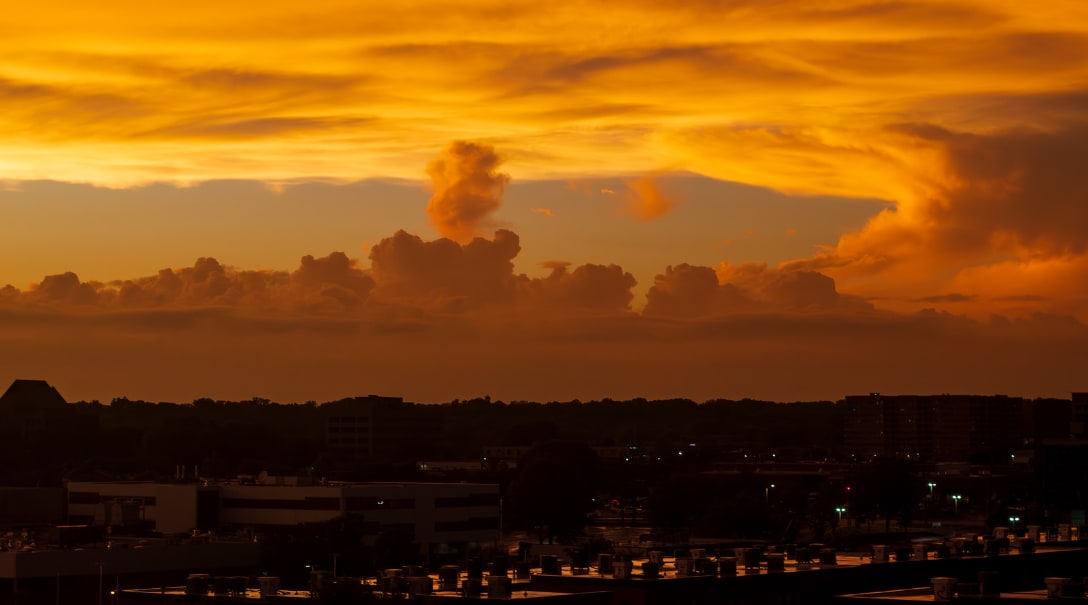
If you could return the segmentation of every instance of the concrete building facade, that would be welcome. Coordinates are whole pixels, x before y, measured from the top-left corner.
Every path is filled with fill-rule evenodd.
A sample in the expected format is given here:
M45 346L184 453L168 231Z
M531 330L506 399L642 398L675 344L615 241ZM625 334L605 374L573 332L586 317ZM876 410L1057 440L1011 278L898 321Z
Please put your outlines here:
M386 529L397 529L409 533L425 552L438 548L458 548L466 544L492 542L498 539L500 498L498 485L463 483L366 483L300 486L278 485L127 482L73 482L68 485L68 522L105 525L146 524L151 529L167 534L186 533L195 530L231 531L324 522L348 514L361 515L365 525L364 540L372 543L377 534Z

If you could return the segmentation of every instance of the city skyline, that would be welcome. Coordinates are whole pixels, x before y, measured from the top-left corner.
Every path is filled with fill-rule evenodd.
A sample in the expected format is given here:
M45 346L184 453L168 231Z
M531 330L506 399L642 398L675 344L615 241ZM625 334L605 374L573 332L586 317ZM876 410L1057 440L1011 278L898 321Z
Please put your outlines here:
M367 10L341 2L271 3L257 13L232 4L195 2L172 14L122 0L91 6L61 0L10 11L0 49L0 327L0 380L44 377L70 398L330 400L362 393L385 393L427 403L485 396L508 400L664 398L802 400L834 399L850 392L955 392L1050 397L1081 391L1088 352L1088 212L1081 158L1088 149L1088 10L1078 3L1053 0L1036 6L962 0L946 2L694 3L681 8L607 1L592 11L570 4L422 2Z

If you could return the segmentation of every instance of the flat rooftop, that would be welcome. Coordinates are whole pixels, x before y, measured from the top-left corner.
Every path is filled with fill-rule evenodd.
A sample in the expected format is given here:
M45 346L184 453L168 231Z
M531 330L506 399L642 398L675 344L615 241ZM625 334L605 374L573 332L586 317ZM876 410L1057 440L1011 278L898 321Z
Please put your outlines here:
M839 597L841 603L849 603L857 605L870 605L902 603L909 602L935 602L933 587L918 587L912 588L843 595ZM999 600L1003 602L1014 601L1045 601L1050 600L1047 589L1040 590L1009 592L1003 592L998 595L983 598L976 595L971 595L972 601ZM962 598L957 598L956 601L963 602ZM1068 602L1068 597L1061 600Z

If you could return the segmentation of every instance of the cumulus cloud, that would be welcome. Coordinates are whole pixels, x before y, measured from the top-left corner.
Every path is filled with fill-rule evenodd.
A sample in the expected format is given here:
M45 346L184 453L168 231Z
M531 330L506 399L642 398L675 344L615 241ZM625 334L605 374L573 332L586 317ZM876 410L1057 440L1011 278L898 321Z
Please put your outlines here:
M1074 299L1083 301L1070 281L1083 278L1088 241L1083 235L1088 226L1088 210L1081 193L1088 188L1088 176L1078 165L1088 151L1088 114L1085 120L1046 131L1004 131L976 134L924 124L899 125L891 129L929 159L899 176L904 193L895 209L880 213L858 232L845 235L829 252L791 264L827 273L854 291L915 302L950 291L971 291L975 299L955 301L983 315L998 309L991 304L995 298L1037 295L1070 303ZM1068 312L1070 308L1048 307L1051 311Z
M12 307L42 307L123 312L175 309L230 308L249 316L276 314L316 314L375 319L413 309L416 317L425 318L430 314L471 314L483 310L508 314L542 313L560 317L571 314L630 312L636 278L617 265L584 264L573 268L566 262L545 263L551 271L546 277L532 278L515 272L513 262L521 250L519 235L507 230L497 230L492 239L477 237L464 245L445 238L428 241L401 230L370 248L370 266L365 268L342 252L335 252L323 257L303 256L296 271L237 269L208 256L197 259L191 267L161 270L155 275L108 282L82 282L74 272L48 276L25 292L9 285L0 290L0 303Z
M528 311L562 315L570 313L627 311L633 298L632 289L636 284L634 277L616 265L582 265L570 270L568 263L556 261L545 263L550 272L545 278L531 278L514 272L514 260L520 251L520 238L509 230L498 230L492 240L477 237L464 245L444 238L428 242L402 231L374 246L370 252L371 272L376 283L375 300L408 304L445 312L462 312L486 307L492 311L522 312Z
M527 286L535 306L545 309L563 309L567 311L628 311L633 298L632 289L636 284L635 278L617 265L584 264L570 271L568 263L549 263L551 271L547 277L530 281Z
M387 300L415 302L429 306L475 305L512 300L517 286L512 262L520 250L519 236L509 230L498 230L492 240L475 238L463 245L449 239L443 238L428 242L415 235L400 231L372 247L370 252L371 272L377 284L374 296Z
M38 284L23 292L9 285L0 291L0 302L13 306L49 306L59 308L99 309L105 311L133 311L149 309L185 309L219 307L234 307L251 314L273 311L296 312L339 313L359 308L365 302L374 286L373 279L342 252L335 252L325 257L316 258L308 255L302 258L300 267L295 272L239 270L224 265L214 258L201 257L190 267L160 270L156 275L104 283L92 281L84 282L72 272L44 277Z
M763 264L749 263L735 266L725 262L714 268L684 264L668 267L665 273L657 276L653 286L648 292L645 313L652 316L677 317L697 317L742 312L840 312L847 313L871 310L869 305L852 297L845 297L838 293L833 279L818 272L785 267L771 268Z
M749 306L751 302L738 287L731 284L721 285L713 268L686 264L667 267L666 272L655 277L654 284L647 294L647 302L644 312L650 316L681 317L696 317L723 312Z
M98 296L95 286L89 283L81 283L77 275L71 272L47 276L29 293L28 298L33 301L38 302L83 305L90 305L98 302Z
M486 226L488 217L501 205L505 187L509 181L509 176L496 171L503 161L489 144L466 141L455 141L444 150L441 156L430 163L427 170L435 190L427 205L427 211L432 223L441 236L465 244L479 234L480 228Z
M748 263L736 266L723 262L716 269L717 277L721 283L737 287L749 297L762 303L768 303L778 307L793 309L825 310L834 308L842 301L833 279L816 271L800 270L785 268L771 268L759 263Z
M353 309L361 306L375 286L374 280L358 267L357 262L349 258L342 252L334 252L325 257L318 258L308 255L302 258L300 268L291 275L292 284L299 295L299 299L306 307L330 310L330 308Z

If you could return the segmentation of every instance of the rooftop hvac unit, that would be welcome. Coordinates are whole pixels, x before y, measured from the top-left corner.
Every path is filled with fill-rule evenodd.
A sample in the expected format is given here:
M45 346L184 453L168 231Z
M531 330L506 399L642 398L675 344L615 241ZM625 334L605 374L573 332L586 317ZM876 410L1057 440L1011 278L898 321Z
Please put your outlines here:
M260 576L258 580L261 598L267 598L276 596L279 591L280 578L276 576Z

